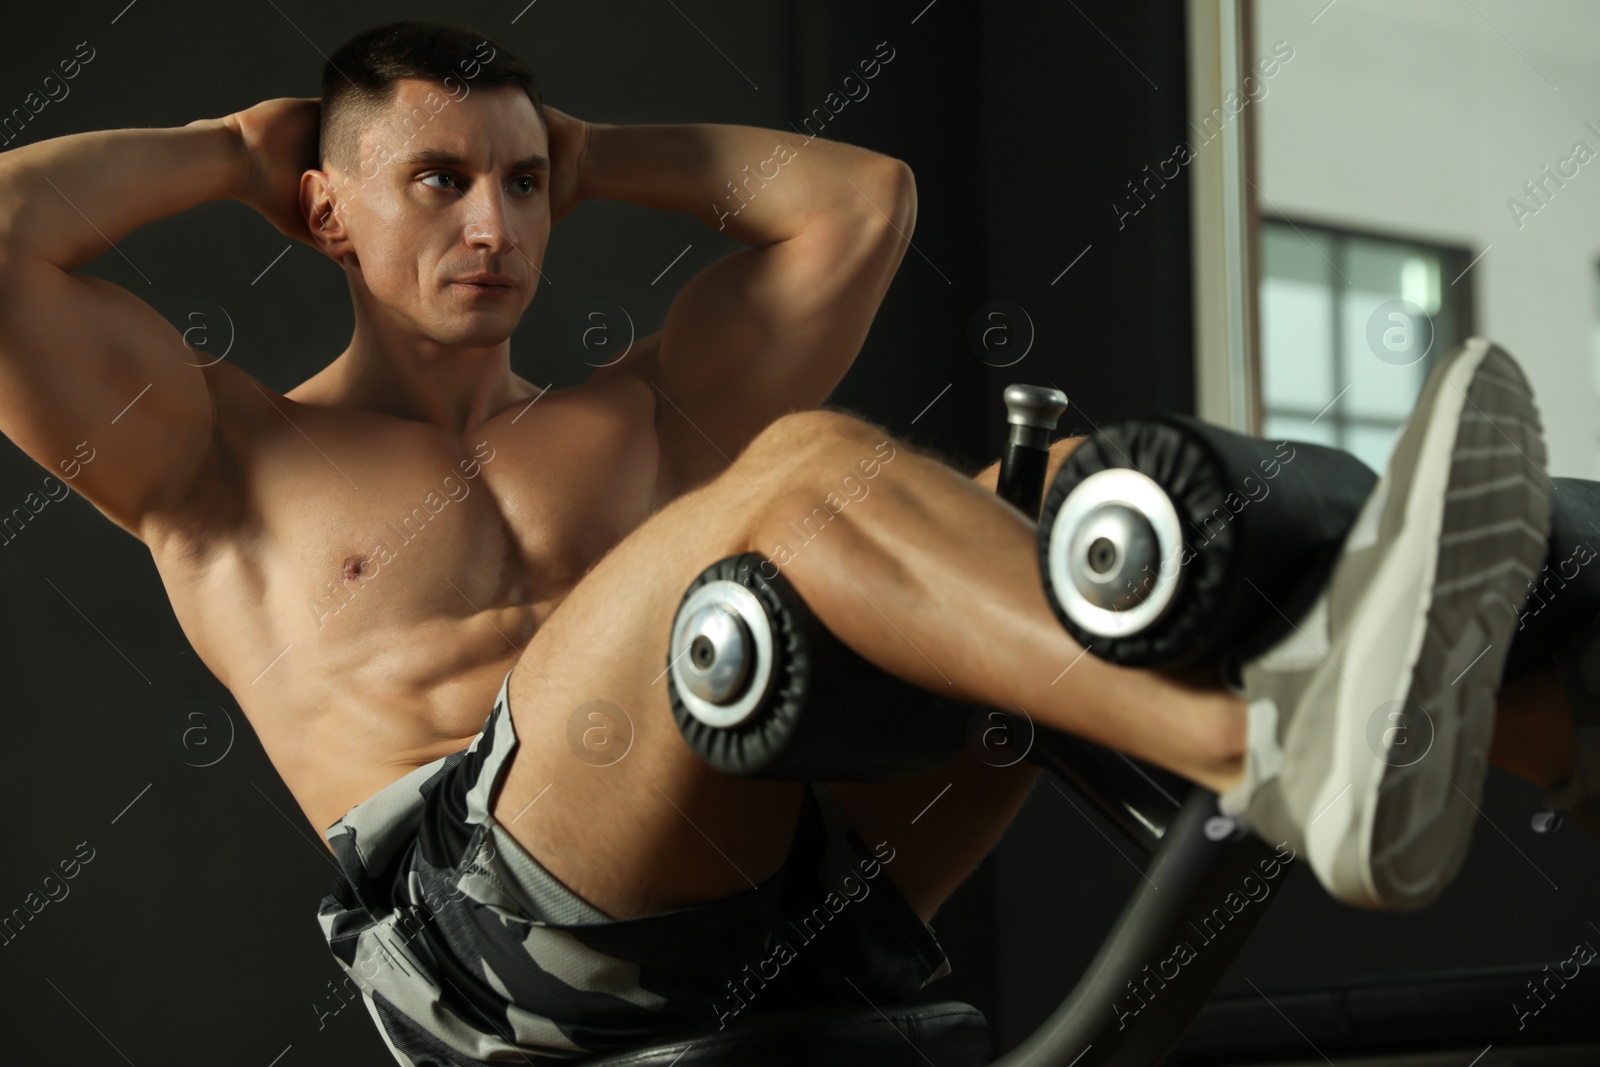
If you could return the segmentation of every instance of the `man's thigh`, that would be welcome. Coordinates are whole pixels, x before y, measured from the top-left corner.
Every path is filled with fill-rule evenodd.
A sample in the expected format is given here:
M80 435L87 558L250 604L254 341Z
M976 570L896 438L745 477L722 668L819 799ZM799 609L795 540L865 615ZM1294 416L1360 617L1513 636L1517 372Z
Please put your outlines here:
M706 766L683 742L670 711L666 670L671 624L688 585L715 560L749 549L763 505L792 478L796 462L785 457L780 433L757 439L725 473L666 504L609 551L577 584L531 640L510 677L507 701L519 744L489 809L498 823L565 885L611 918L629 918L743 893L776 872L788 854L803 800L804 783L760 781L725 775Z
M670 713L665 672L671 624L685 588L706 566L729 554L750 550L762 507L804 461L805 434L794 436L792 451L780 433L747 449L729 471L666 505L611 550L580 582L530 642L511 677L507 698L520 745L492 804L492 814L524 848L576 893L613 918L637 916L744 892L778 870L787 855L804 795L802 783L760 781L724 775L708 767L684 745ZM987 852L1021 804L1034 773L1024 765L1002 771L966 753L945 768L893 783L830 787L853 826L872 840L905 841L914 859L893 879L925 919ZM962 795L963 817L911 819L938 791L928 789L940 777ZM1079 439L1052 448L1050 474ZM994 489L993 466L974 477Z
M1026 761L1014 762L1011 750L1027 744L1027 738L1006 738L988 749L964 749L945 766L915 776L886 783L836 784L828 786L851 824L868 840L890 840L897 849L897 861L890 871L893 881L926 922L999 840L1025 800L1038 774L1037 766ZM1052 443L1044 480L1047 488L1060 466L1084 438L1068 437ZM997 490L999 461L972 475L975 481L992 491Z

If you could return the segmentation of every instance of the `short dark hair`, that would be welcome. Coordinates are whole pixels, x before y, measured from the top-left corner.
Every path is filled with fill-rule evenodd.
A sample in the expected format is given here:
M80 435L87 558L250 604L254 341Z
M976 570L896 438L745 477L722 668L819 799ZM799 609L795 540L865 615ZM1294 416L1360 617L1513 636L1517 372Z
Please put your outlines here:
M436 21L409 20L389 23L361 32L344 43L324 64L321 81L321 117L319 155L324 169L331 162L345 170L354 169L362 133L395 95L395 83L402 78L417 78L439 83L454 97L454 84L481 88L515 83L525 91L547 133L548 127L536 81L527 67L505 45L468 26Z

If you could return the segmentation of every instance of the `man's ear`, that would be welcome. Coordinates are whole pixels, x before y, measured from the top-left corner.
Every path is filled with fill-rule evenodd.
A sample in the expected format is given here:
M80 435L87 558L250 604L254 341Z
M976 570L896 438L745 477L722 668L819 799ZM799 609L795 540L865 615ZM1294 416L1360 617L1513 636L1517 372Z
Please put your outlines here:
M326 171L310 169L302 174L299 193L300 207L310 233L320 249L338 263L345 254L353 251L346 224L344 199L333 175Z

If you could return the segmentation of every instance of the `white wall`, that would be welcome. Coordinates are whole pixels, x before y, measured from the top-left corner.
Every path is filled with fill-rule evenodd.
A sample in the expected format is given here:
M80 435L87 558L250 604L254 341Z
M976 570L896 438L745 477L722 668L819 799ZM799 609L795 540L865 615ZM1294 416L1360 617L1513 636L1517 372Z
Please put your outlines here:
M1596 260L1600 253L1600 136L1585 127L1586 120L1600 128L1600 2L1579 0L1471 0L1297 0L1257 0L1254 51L1265 56L1279 39L1289 42L1295 53L1257 104L1260 207L1265 211L1472 247L1473 254L1490 249L1457 285L1474 284L1477 332L1502 344L1526 369L1544 418L1552 473L1600 479L1600 406L1596 385ZM1538 207L1521 188L1571 153L1580 139L1598 155L1546 198L1548 202L1519 227L1506 204L1512 196Z

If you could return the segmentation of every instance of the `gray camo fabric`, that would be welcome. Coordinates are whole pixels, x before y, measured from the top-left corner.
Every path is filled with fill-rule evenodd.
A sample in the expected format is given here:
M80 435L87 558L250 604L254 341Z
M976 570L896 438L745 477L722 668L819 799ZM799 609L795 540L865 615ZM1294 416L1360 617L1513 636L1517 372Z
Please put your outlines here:
M423 765L353 808L325 831L343 873L320 903L318 918L333 955L354 980L390 1051L406 1067L510 1061L542 1065L624 1050L691 1027L716 1030L761 1013L809 1006L893 1003L950 972L950 964L929 928L885 875L894 852L887 842L869 850L823 786L809 785L791 849L781 869L754 888L731 897L632 919L611 920L561 883L493 820L490 801L518 743L507 702L509 671L484 727L468 748Z

